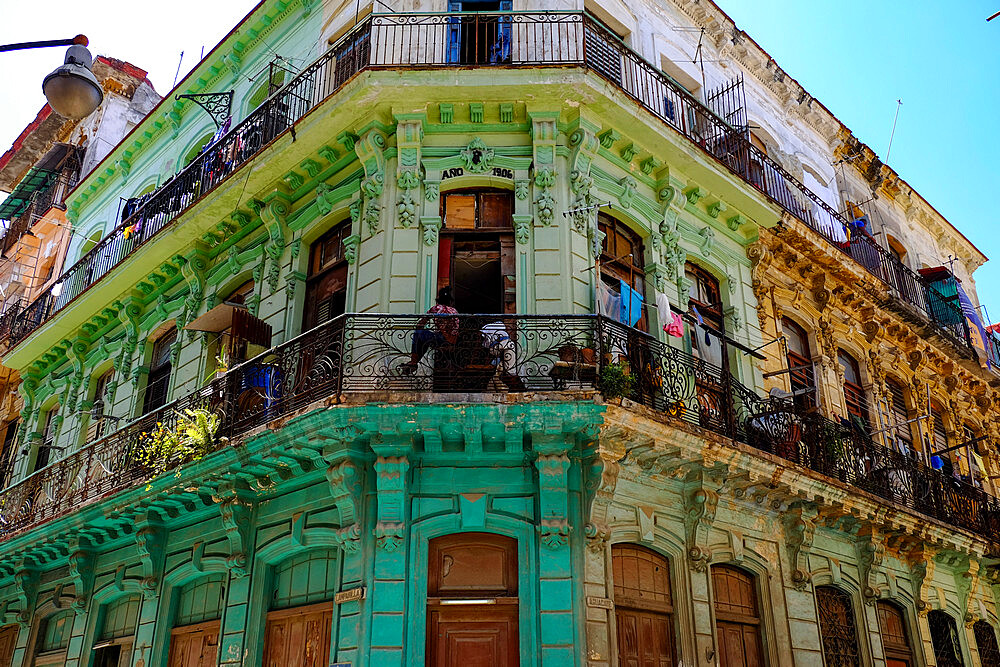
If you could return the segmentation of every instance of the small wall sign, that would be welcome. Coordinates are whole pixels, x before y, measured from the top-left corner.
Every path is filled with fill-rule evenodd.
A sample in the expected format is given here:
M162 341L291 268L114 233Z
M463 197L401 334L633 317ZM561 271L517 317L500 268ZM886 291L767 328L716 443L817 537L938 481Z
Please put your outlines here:
M497 178L512 180L514 179L514 173L512 169L500 167L493 167L489 172L490 175ZM444 180L465 175L465 170L461 166L442 170L441 178Z
M366 587L356 587L336 593L334 599L335 604L341 604L347 602L363 600L366 596Z
M611 599L594 596L586 596L586 605L590 607L610 610L614 610L614 604Z

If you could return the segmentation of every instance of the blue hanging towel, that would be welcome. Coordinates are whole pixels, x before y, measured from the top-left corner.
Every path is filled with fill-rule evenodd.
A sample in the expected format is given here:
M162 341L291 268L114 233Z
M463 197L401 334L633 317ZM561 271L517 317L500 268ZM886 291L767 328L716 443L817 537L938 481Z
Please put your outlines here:
M620 320L630 326L635 326L641 316L643 301L642 295L632 289L625 281L620 280L621 312Z

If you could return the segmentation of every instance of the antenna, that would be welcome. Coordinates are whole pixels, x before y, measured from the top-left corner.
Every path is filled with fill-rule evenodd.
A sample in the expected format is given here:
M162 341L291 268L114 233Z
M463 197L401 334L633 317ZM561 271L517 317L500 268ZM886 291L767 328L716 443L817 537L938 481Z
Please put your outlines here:
M1000 10L987 18L986 21L988 22L999 16L1000 16Z
M899 111L902 104L901 99L897 99L897 108L895 114L891 133L886 155L886 162L888 162L890 152L898 118Z
M183 49L180 53L180 56L175 76L173 83L171 87L175 87L176 85L184 55Z

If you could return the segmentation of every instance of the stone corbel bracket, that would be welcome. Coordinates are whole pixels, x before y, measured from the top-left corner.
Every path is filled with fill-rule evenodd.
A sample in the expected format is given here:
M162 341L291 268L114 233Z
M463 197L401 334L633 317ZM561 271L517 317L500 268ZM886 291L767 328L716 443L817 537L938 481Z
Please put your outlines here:
M798 590L805 590L808 586L811 579L811 572L809 564L809 557L813 544L817 523L818 511L815 503L803 502L793 502L783 517L784 532L786 547L791 568L790 575L792 586Z
M862 597L867 604L874 604L881 596L881 590L878 585L878 576L882 573L882 569L886 546L885 537L877 527L866 523L862 525L855 539L855 545L862 592Z
M38 598L39 578L39 572L30 561L24 560L18 564L14 576L14 581L17 597L20 603L20 609L16 616L17 623L23 628L30 628Z
M212 497L219 507L221 518L229 545L229 554L226 559L227 566L234 578L241 578L247 576L250 570L250 560L253 550L253 517L256 504L244 498L244 493L247 489L239 490L234 483L224 483L220 487L217 495Z
M332 497L340 515L340 527L337 533L342 536L341 543L345 551L354 552L360 548L362 498L364 478L364 467L350 458L345 457L332 462L327 469L326 474Z
M165 527L159 519L151 514L140 515L135 522L136 530L135 537L138 554L142 567L143 577L139 585L145 599L153 599L158 595L159 585L164 566L166 553L167 531Z
M74 585L75 595L72 606L76 614L85 614L93 590L95 578L96 555L88 540L82 538L71 539L70 548L70 553L68 558L70 573Z

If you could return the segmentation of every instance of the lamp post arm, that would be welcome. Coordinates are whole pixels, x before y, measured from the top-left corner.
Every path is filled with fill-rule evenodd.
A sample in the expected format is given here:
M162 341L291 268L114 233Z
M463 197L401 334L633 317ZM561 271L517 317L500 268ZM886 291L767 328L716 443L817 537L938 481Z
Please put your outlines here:
M5 52L30 49L63 46L70 46L78 44L85 46L89 45L89 40L83 35L78 35L73 38L54 40L48 40L25 42L0 45L0 52Z

